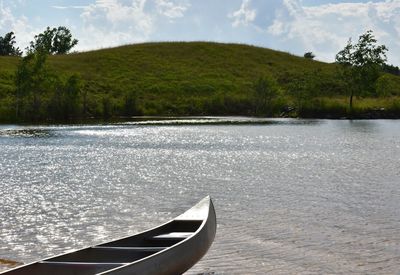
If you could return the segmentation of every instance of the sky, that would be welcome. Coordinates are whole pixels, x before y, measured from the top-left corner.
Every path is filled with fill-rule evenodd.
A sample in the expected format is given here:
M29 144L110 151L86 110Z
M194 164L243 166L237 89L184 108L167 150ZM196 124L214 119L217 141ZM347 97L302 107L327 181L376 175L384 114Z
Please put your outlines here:
M347 0L343 1L335 0L80 0L0 0L0 36L14 30L19 48L25 48L36 34L40 33L47 27L67 26L79 41L74 50L83 51L136 43L154 41L210 41L249 44L283 51L302 56L306 52L312 51L320 61L334 62L335 54L342 49L351 37L355 42L360 35L371 29L380 44L385 44L389 49L387 62L400 67L400 0Z

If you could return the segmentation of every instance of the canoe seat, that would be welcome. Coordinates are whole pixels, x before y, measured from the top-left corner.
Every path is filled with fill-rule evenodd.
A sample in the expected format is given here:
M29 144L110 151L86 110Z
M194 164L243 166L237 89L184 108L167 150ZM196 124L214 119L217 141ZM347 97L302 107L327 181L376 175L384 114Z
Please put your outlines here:
M96 247L92 247L92 249L101 249L114 251L119 250L140 251L149 252L159 252L169 247L130 247L112 246L94 246Z
M195 233L193 232L172 232L170 233L162 234L151 237L151 239L164 239L173 240L180 239L182 240L187 238L193 235Z

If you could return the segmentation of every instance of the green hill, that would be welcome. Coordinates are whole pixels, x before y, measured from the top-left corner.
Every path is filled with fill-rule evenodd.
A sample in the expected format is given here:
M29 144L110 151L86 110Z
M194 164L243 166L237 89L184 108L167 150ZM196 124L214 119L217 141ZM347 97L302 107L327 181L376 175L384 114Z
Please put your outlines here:
M331 116L346 116L347 100L345 88L337 76L336 65L315 61L268 49L245 45L198 42L176 42L172 43L147 43L66 55L50 56L47 62L48 70L64 79L76 73L80 79L79 109L74 117L105 117L141 114L146 115L254 115L254 85L259 78L267 75L275 79L280 87L280 95L270 102L274 106L265 114L278 115L288 106L294 106L298 111L291 115L318 117ZM20 59L13 57L0 57L0 121L15 121L14 74ZM398 98L400 83L399 76L385 75L389 87L384 88L389 91L384 97L367 98L356 102L360 112L384 108L392 113L400 111L400 103ZM43 95L41 105L44 109L41 119L45 120L48 107L51 102L51 91Z

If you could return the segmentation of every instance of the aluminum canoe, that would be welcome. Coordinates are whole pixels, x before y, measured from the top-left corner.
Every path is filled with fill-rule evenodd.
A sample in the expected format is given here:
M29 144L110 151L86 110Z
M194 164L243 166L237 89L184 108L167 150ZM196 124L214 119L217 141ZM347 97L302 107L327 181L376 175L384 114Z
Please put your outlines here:
M1 273L7 275L90 275L97 274L128 275L175 275L184 273L200 260L206 253L213 242L216 232L216 214L211 198L208 196L181 215L164 224L144 232L131 236L94 246L49 258L33 263L21 266Z

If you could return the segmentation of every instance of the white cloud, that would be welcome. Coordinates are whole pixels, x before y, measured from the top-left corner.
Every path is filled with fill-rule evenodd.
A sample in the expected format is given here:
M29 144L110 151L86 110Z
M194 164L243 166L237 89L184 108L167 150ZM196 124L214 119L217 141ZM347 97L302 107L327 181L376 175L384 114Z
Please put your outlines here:
M184 17L185 13L190 6L188 0L96 0L94 4L84 7L81 16L83 23L82 37L78 46L78 50L86 50L96 48L107 47L147 41L151 39L156 30L161 24L165 24L166 19L171 22L178 18Z
M13 13L12 8L4 6L3 1L0 1L0 34L1 36L9 32L13 31L16 37L17 46L23 49L27 47L34 36L38 32L33 28L29 22L28 18L24 16L16 17Z
M51 8L63 10L68 9L84 9L88 7L89 6L66 6L54 5L50 7L53 7Z
M157 0L155 1L158 12L158 13L167 17L171 19L183 17L186 11L190 5L187 1L182 1L176 2L169 0Z
M313 51L318 59L332 62L336 53L343 48L349 37L357 38L368 29L372 29L379 42L389 47L389 62L399 65L400 31L400 0L390 0L338 1L334 4L315 4L311 6L304 6L305 0L220 0L216 1L210 0L91 0L89 5L76 3L70 5L65 1L48 4L23 0L14 1L0 0L0 35L15 31L19 48L25 48L34 35L42 31L46 25L63 24L70 27L79 41L76 50L86 50L154 40L215 40L225 42L236 42L254 44L286 51L301 55L307 51ZM66 16L58 18L48 15L57 8L57 14ZM40 12L32 13L31 8L36 5L40 5ZM80 16L81 20L77 20L76 15ZM35 19L40 16L40 20Z
M274 21L268 28L268 33L274 36L285 40L289 43L297 43L301 45L304 50L315 52L320 59L329 61L333 61L335 53L343 47L350 36L355 39L367 30L372 29L379 42L385 44L391 48L398 48L400 44L400 7L400 1L396 0L389 0L378 2L354 3L345 3L329 4L306 7L302 6L301 0L284 0L281 8L277 10ZM400 63L400 59L392 54L391 56L393 61Z
M108 22L112 23L116 25L120 23L136 24L141 29L145 28L145 32L151 24L148 14L145 14L144 9L147 0L133 0L129 2L125 1L115 0L97 0L96 3L89 6L85 8L82 14L82 18L87 22L101 18L102 19L106 19L106 23Z
M84 24L83 31L84 35L80 42L79 49L85 49L114 46L124 44L144 41L148 39L154 28L154 15L145 12L146 0L132 0L128 1L118 0L97 0L95 3L85 7L81 15Z
M255 9L251 9L250 4L251 4L250 0L243 0L240 9L228 15L229 18L233 19L232 27L237 27L242 25L246 27L249 23L253 22L256 17L256 11Z
M7 23L14 20L12 19L14 19L10 9L6 7L4 7L3 1L0 1L0 28L1 28Z

